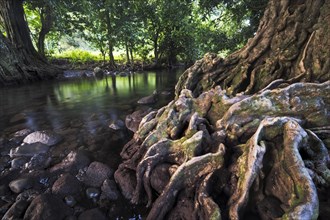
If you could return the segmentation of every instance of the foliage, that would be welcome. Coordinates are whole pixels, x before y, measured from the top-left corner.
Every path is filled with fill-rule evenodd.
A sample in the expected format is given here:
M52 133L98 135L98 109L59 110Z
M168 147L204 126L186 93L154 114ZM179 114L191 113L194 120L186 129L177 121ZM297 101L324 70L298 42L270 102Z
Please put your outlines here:
M31 0L26 2L26 16L31 30L31 34L35 42L42 27L41 16L42 9L46 6L50 6L53 20L52 27L46 38L46 46L49 52L54 51L62 36L78 35L86 40L90 45L101 53L104 61L108 55L113 56L113 49L116 48L126 52L127 63L137 55L144 60L153 59L156 63L160 61L167 64L172 65L179 61L189 62L201 57L207 52L212 52L226 54L235 50L246 42L256 31L261 13L266 5L266 0L259 1L258 6L251 0L246 1L236 0L208 0L204 1L188 0L145 0L99 0L89 1L85 0L77 1Z

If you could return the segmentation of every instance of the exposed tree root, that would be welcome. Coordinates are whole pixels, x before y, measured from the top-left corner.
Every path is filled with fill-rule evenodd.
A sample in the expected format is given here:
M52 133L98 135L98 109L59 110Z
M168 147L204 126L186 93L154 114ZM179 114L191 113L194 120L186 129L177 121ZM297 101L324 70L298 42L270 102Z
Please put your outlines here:
M322 187L329 187L330 181L329 160L330 138L330 86L329 21L330 0L282 1L270 0L255 36L243 48L223 59L215 54L209 53L182 74L176 87L176 97L173 101L159 111L151 113L144 118L133 138L124 148L121 154L124 160L115 173L115 178L125 196L135 203L146 203L152 207L147 219L240 219L255 214L262 219L316 219L319 214L319 205L317 190ZM159 181L155 181L151 177L164 177Z
M238 96L234 98L227 97L219 87L203 93L195 99L188 90L183 90L179 98L160 111L146 117L131 142L124 148L123 152L133 152L116 172L115 177L126 197L136 203L147 201L147 206L152 206L147 219L177 218L169 213L178 202L180 192L185 192L183 198L190 200L195 207L195 212L191 213L191 218L197 219L220 218L227 215L231 219L238 219L244 215L245 208L253 201L257 214L264 219L286 218L293 219L315 219L318 215L318 199L315 184L327 186L329 182L329 152L323 141L327 136L318 137L317 134L324 134L328 132L330 89L330 81L322 84L299 83L280 89L267 90L252 96ZM210 178L220 169L227 169L230 174L230 180L222 190L229 187L229 199L226 210L221 211L219 204L212 196L214 186L210 186ZM151 177L161 170L171 177L168 181L157 186L152 185ZM133 179L132 174L136 175L136 184L129 188L121 183ZM229 150L225 158L231 158L224 167L224 144ZM164 164L173 164L167 170L155 168ZM240 153L237 157L234 149L239 149ZM156 191L161 193L154 201ZM219 116L222 111L221 120L216 120Z

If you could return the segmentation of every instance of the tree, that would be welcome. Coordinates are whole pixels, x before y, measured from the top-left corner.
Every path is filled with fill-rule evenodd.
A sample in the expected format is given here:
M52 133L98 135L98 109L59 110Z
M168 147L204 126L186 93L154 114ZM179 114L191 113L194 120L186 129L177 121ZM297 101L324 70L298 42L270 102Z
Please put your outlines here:
M38 53L35 49L32 43L29 29L24 17L23 1L5 0L0 0L0 14L1 22L5 28L6 33L6 37L1 34L0 43L5 46L1 51L1 56L3 60L7 60L9 62L2 62L1 67L2 83L7 83L22 79L23 80L31 80L54 77L59 70L49 65ZM15 75L15 77L8 77L11 75ZM10 57L14 59L6 59Z
M147 115L142 121L132 140L127 143L120 154L124 160L115 173L115 178L124 196L134 203L148 202L146 206L151 207L147 219L238 219L250 216L257 216L263 219L315 219L319 216L326 218L323 212L326 208L317 198L330 185L329 152L330 140L328 136L329 132L330 88L330 67L329 22L326 22L330 8L330 0L280 1L270 0L254 37L241 49L233 53L224 59L214 54L209 53L184 72L177 85L175 99L166 106Z

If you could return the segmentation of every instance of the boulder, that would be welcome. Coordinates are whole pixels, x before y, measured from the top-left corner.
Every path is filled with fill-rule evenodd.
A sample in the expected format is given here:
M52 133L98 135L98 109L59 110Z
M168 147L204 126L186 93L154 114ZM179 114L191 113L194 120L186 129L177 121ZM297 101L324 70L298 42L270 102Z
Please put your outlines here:
M55 181L52 187L52 192L53 194L66 195L73 195L78 194L81 190L82 188L79 181L78 182L77 178L72 175L68 173L64 174Z
M45 219L50 220L54 220L63 219L67 216L71 215L72 211L61 199L54 195L50 194L43 194L38 196L31 202L31 203L27 209L24 216L24 219L35 220Z
M71 174L75 174L81 169L87 167L90 163L91 162L85 151L80 150L78 151L72 151L63 159L61 163L57 164L50 168L50 171L53 172L59 171L70 172Z
M107 166L107 165L100 162L92 162L87 169L85 173L82 174L81 179L86 185L94 187L101 187L102 183L108 178L113 175L113 170Z
M104 71L99 67L95 67L93 71L93 73L94 77L98 78L102 78L104 75Z
M29 144L35 143L39 142L49 146L52 146L58 143L62 140L62 137L58 134L54 132L45 130L43 131L37 131L30 134L24 138L23 142Z
M116 184L114 180L112 180L108 179L104 181L101 188L102 193L101 195L101 199L104 198L113 201L117 200L119 196L119 192L117 188Z

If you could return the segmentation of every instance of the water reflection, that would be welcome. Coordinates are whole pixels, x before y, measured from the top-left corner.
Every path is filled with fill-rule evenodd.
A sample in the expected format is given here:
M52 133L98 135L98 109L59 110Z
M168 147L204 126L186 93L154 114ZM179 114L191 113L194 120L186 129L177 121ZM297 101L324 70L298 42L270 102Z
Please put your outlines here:
M25 126L34 130L43 129L59 129L66 126L72 119L78 119L84 122L91 132L95 132L95 127L90 121L98 120L101 122L108 120L114 120L118 118L122 118L127 114L133 111L137 107L136 103L139 98L152 94L154 90L162 91L167 90L173 90L175 84L179 76L182 71L171 72L165 71L163 72L152 72L136 73L125 77L117 76L111 76L98 80L89 78L58 82L47 82L13 88L4 88L0 89L0 129L2 130L10 125L10 120L17 114L25 114ZM153 107L159 107L163 105L168 101L170 97L160 97L159 102Z

